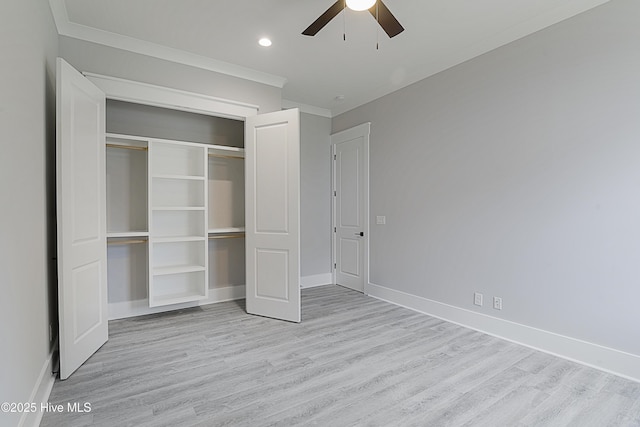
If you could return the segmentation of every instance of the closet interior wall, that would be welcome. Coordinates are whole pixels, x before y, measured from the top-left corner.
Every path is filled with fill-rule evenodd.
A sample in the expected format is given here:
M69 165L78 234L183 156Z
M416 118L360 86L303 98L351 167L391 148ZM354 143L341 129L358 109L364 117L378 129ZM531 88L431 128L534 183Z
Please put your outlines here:
M107 250L108 264L108 300L110 307L110 319L145 313L144 308L149 306L149 181L148 177L149 157L147 138L244 148L244 121L111 100L107 100L106 120L107 144L107 228L109 237ZM209 294L215 294L214 290L243 287L245 283L244 205L244 161L242 156L210 149L208 157L207 178L208 199L206 211L208 226L208 282ZM183 306L167 305L161 309L171 310ZM121 307L139 307L128 312ZM216 302L211 297L200 302Z

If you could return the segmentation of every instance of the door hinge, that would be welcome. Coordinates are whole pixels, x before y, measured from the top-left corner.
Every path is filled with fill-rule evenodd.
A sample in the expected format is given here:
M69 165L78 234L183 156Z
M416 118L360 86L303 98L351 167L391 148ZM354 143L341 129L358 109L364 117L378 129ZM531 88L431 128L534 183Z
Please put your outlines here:
M337 227L334 227L334 233L337 232Z
M337 265L338 264L334 263L334 269L337 269Z
M334 160L337 160L337 156L335 153L333 157L334 157Z
M338 196L337 195L337 191L334 190L334 197Z

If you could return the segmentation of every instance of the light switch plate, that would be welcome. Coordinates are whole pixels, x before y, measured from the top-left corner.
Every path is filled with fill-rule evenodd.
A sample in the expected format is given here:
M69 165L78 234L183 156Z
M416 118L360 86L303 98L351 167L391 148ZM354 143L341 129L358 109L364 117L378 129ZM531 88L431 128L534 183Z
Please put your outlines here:
M478 306L482 306L483 304L483 294L478 292L475 292L474 295L474 304Z
M385 225L386 223L386 216L376 216L376 224L379 225Z

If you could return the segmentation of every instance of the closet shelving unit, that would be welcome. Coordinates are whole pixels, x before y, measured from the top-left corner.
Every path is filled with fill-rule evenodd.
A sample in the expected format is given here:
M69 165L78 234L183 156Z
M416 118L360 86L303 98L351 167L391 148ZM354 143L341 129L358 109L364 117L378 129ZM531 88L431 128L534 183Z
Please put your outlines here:
M206 147L200 144L171 141L150 140L149 159L150 248L149 255L149 303L151 307L192 301L206 298L208 294L207 265L207 200L207 170Z
M220 265L241 258L235 271L244 270L244 148L107 133L108 241L110 258L113 263L122 263L124 272L117 270L118 294L124 294L131 298L140 298L140 284L144 281L149 307L159 307L208 299L209 286L215 287L217 281L224 281L234 274L231 267ZM143 257L147 268L132 267L135 258L139 262ZM209 262L214 264L214 271L209 272ZM221 261L215 258L220 253L224 256ZM212 248L211 259L208 248Z

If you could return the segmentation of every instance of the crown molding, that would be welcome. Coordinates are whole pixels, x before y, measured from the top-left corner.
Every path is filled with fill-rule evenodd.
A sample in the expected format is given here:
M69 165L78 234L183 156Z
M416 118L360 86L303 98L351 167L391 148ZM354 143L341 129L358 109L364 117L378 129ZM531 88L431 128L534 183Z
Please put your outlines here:
M298 108L301 112L315 115L328 118L333 118L332 112L328 109L317 107L312 105L304 104L289 100L282 99L282 109Z
M283 77L266 73L199 55L126 36L81 25L70 21L64 0L48 0L59 35L78 39L160 59L195 67L279 88L283 88L286 83L287 79Z

